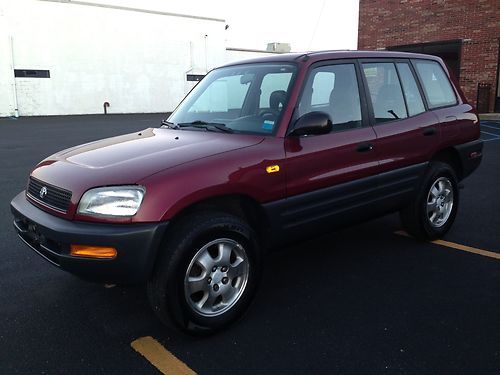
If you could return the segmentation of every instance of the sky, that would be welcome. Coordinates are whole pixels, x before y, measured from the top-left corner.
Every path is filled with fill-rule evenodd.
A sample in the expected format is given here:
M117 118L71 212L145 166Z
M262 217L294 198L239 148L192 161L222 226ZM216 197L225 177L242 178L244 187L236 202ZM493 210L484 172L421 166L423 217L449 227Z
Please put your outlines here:
M358 12L359 0L309 0L305 1L281 0L251 0L247 1L229 0L104 0L96 1L86 0L92 2L195 15L226 19L228 26L226 39L228 47L258 49L265 49L268 42L279 42L290 43L293 51L300 51L334 49L357 49Z

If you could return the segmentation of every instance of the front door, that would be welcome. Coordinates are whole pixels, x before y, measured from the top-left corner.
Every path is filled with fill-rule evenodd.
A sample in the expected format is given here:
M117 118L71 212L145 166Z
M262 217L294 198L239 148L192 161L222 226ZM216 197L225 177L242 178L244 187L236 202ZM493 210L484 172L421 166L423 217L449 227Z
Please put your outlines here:
M281 223L285 230L304 229L304 226L316 226L323 220L333 225L332 218L347 215L355 215L355 208L361 206L370 196L370 192L376 189L376 174L379 168L374 147L376 137L372 127L368 126L365 116L365 99L360 93L360 73L355 62L351 60L328 63L314 64L310 71L294 114L295 120L307 113L317 111L324 112L329 115L333 124L333 129L329 134L308 136L296 136L290 135L285 139L287 192L286 204L280 213Z

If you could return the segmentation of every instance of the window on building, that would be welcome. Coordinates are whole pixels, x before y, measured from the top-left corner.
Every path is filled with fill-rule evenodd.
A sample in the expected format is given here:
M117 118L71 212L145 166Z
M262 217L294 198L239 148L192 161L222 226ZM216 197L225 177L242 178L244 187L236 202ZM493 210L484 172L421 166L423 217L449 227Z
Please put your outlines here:
M425 111L425 107L416 82L415 78L412 73L408 63L396 63L397 67L401 81L405 98L406 100L409 116L413 116Z
M455 94L448 77L439 63L435 61L425 60L414 60L415 66L421 82L430 108L436 108L456 104L457 100Z
M354 64L335 64L337 65L321 66L312 70L307 80L298 108L298 115L301 116L309 112L318 111L327 113L331 118L333 125L333 131L339 131L348 129L357 128L362 126L362 118L358 85L355 68Z
M363 63L363 71L368 85L376 123L380 123L390 121L406 118L407 114L403 94L394 63Z

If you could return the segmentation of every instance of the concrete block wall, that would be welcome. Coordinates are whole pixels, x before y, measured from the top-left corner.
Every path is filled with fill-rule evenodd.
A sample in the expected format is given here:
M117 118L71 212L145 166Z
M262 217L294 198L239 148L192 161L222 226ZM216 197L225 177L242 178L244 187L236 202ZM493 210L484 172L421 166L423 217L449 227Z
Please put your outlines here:
M0 2L0 116L14 116L16 91L20 116L81 114L102 113L104 101L110 102L109 113L171 112L194 83L186 81L186 74L203 74L226 61L225 50L224 20L192 18L58 2L27 0ZM12 57L15 69L50 69L50 78L13 78ZM14 92L14 79L17 87ZM13 46L11 55L11 37Z

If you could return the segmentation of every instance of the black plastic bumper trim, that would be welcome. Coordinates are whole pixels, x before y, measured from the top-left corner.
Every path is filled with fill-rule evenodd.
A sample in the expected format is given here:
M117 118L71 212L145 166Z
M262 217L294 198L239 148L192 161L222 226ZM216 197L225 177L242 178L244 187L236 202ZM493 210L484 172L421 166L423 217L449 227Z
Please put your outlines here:
M461 179L463 179L468 176L478 168L482 160L482 153L484 142L479 139L474 141L455 146L454 147L458 153L461 161L462 168ZM470 156L473 155L473 157Z
M124 283L136 283L146 281L151 273L161 241L169 222L120 224L94 223L71 221L56 217L45 212L27 201L25 193L21 192L11 201L11 211L14 216L14 226L21 240L34 251L48 261L62 269L86 279L103 282ZM117 257L112 259L98 259L74 257L69 254L70 244L78 244L94 246L109 246L117 249Z

